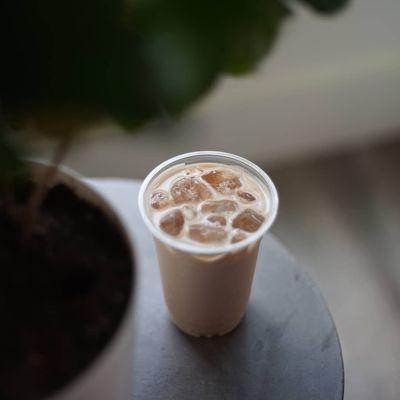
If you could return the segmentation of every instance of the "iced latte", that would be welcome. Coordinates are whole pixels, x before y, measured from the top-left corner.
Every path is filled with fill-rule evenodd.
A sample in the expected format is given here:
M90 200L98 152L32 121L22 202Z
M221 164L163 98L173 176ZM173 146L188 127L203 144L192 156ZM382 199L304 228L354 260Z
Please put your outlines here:
M230 331L238 325L245 312L250 292L261 236L271 224L277 209L277 197L272 182L258 167L244 159L224 153L210 152L198 152L177 157L161 165L146 178L139 197L139 204L144 218L154 235L165 300L173 321L182 331L195 336L207 336L222 335Z

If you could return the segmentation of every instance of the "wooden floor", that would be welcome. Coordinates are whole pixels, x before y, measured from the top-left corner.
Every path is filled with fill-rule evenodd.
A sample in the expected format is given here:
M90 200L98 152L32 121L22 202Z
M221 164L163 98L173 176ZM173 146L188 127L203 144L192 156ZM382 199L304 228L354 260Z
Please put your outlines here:
M361 148L351 153L313 161L303 162L283 167L268 169L278 188L281 202L280 214L273 231L298 259L320 287L334 317L342 343L346 375L345 400L400 400L400 140L386 145Z

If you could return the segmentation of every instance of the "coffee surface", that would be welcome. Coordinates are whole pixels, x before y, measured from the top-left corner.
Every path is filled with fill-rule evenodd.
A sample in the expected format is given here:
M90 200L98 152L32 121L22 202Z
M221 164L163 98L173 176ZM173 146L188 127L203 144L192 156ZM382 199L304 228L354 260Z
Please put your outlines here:
M266 218L269 207L269 200L266 188L258 179L239 166L233 166L216 163L200 163L188 165L180 165L172 167L158 176L151 185L148 192L148 212L153 224L165 234L180 241L201 246L218 246L241 241L260 229Z

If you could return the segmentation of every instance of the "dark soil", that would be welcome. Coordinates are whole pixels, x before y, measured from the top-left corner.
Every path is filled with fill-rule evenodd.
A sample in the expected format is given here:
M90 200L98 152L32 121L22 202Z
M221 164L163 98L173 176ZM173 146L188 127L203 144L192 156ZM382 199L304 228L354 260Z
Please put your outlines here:
M116 226L100 211L81 199L65 185L58 185L49 191L28 239L21 240L24 217L23 207L30 189L25 183L18 191L12 209L0 204L0 400L33 400L40 399L63 386L79 374L96 356L106 344L120 323L129 298L132 284L132 266L130 251Z

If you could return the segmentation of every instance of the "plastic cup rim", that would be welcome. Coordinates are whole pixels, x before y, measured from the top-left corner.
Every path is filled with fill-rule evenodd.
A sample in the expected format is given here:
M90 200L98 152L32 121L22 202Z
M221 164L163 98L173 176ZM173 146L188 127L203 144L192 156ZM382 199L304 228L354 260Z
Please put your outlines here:
M238 251L246 247L260 239L269 229L275 221L277 215L279 204L278 194L275 185L269 176L262 169L252 162L242 157L229 153L217 151L197 151L178 155L168 159L151 170L142 183L138 196L138 207L143 220L153 236L163 243L177 250L198 255L215 255L225 253ZM260 175L270 194L270 208L266 219L258 231L250 234L245 240L235 243L231 243L220 246L205 247L180 241L168 236L155 227L147 214L144 202L146 191L150 184L157 175L176 163L181 160L201 156L211 156L222 157L245 164Z

